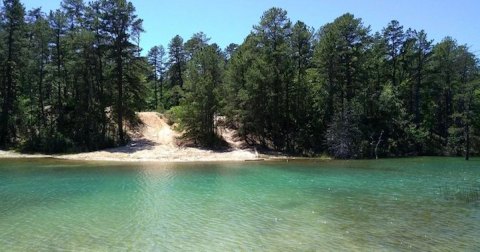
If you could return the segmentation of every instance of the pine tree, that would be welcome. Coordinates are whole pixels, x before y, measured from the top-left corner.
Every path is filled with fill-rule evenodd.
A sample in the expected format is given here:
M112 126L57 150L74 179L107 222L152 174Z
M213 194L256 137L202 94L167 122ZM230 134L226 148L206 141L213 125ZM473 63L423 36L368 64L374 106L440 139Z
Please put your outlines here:
M214 147L217 142L215 116L219 110L220 90L223 83L223 66L224 62L219 49L216 45L208 45L196 51L188 64L186 77L185 97L181 104L182 110L180 117L182 126L186 131L186 137L193 139L199 144L203 146Z
M161 46L155 46L151 48L147 55L148 61L152 67L152 71L154 99L154 109L158 111L159 103L163 105L163 84L165 68L166 61L165 58L166 53L164 48L160 45Z
M28 139L29 149L35 149L40 148L40 139L44 136L48 126L51 122L48 118L46 111L46 106L48 103L48 90L52 88L46 80L48 72L48 68L50 53L49 45L53 34L50 29L46 15L39 8L29 11L27 18L27 34L28 44L26 69L24 71L24 75L28 81L24 81L22 87L20 96L22 100L27 101L27 107L24 108L25 118L28 118L27 124L17 128L23 131L23 138Z
M18 102L17 98L20 81L21 71L24 64L23 60L25 29L25 23L24 19L25 11L23 6L19 0L3 0L3 20L1 24L3 30L5 34L4 39L5 51L1 65L3 73L1 83L1 103L0 126L0 145L4 147L8 146L14 142L16 137L16 131L15 120L18 115Z
M294 70L294 80L288 92L290 93L289 97L292 97L287 102L287 106L291 109L288 111L289 123L293 126L287 141L287 149L294 152L311 149L315 146L314 141L320 140L316 133L318 130L317 123L314 122L316 116L312 106L314 100L309 83L309 78L308 71L312 69L312 65L313 47L312 43L313 39L313 29L311 29L304 23L299 21L295 23L292 29L291 46L292 62Z
M398 77L399 59L400 55L402 52L402 47L405 42L405 35L403 30L403 26L401 26L397 20L392 20L388 25L383 31L385 42L387 46L387 50L388 60L390 63L389 65L391 69L391 73L390 77L393 86L397 86L400 81Z
M280 150L290 149L289 142L289 137L292 127L288 117L290 111L289 102L290 98L289 95L290 84L293 79L293 72L290 55L290 50L291 22L288 18L285 10L277 8L271 8L264 13L258 26L254 26L254 31L260 51L258 55L260 64L264 71L261 77L254 81L258 82L259 88L264 89L265 94L264 98L266 103L262 109L267 113L263 113L264 123L263 128L259 132L263 132L264 136L271 144L273 148Z
M169 57L170 77L171 85L174 86L178 85L181 89L183 86L183 73L185 65L185 50L184 52L183 38L178 35L173 38L169 44L168 48L169 52Z
M128 86L133 86L139 83L128 78L127 64L137 60L135 59L138 48L132 42L133 34L137 34L142 31L142 20L137 17L135 13L135 8L131 2L124 0L116 0L112 1L102 0L101 5L103 22L105 26L103 28L109 36L111 40L110 48L110 54L114 62L114 73L112 77L115 81L116 89L116 97L115 106L119 143L123 145L126 141L124 130L124 115L131 109L125 106L125 99L129 95L125 92Z

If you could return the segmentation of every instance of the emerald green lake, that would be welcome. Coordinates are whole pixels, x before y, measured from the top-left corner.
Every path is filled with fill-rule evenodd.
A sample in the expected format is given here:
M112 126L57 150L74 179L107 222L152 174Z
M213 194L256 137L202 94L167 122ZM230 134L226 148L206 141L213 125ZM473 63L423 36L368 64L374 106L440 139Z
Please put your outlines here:
M179 164L83 162L42 159L0 160L0 251L251 251L404 251L480 251L480 202L478 198L480 187L480 159L468 162L455 158L414 158L361 161L318 161Z

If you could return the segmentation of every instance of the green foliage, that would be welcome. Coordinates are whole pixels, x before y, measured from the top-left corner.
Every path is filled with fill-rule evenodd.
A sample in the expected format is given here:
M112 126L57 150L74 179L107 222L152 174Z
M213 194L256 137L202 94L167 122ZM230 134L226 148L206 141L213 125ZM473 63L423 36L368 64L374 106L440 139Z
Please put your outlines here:
M198 145L210 147L218 145L217 118L234 128L248 144L295 154L311 155L326 153L339 158L418 155L476 155L480 154L480 91L479 60L466 45L460 45L450 36L435 45L424 32L405 28L397 21L392 21L380 32L372 33L362 20L348 13L323 26L316 32L301 21L292 24L285 10L273 8L266 11L242 44L231 44L223 51L202 32L195 33L186 43L180 35L173 37L166 49L159 45L150 49L146 57L142 57L139 45L142 23L132 3L126 0L96 0L86 4L81 0L63 0L60 8L47 14L36 8L26 13L19 0L3 0L0 24L0 147L17 148L27 151L58 152L94 150L125 143L129 139L124 132L125 123L135 124L135 111L147 109L166 113L187 138Z
M187 70L185 88L185 93L180 108L176 111L181 126L185 131L185 137L193 140L200 145L210 147L214 147L217 139L216 133L215 116L219 109L219 91L223 83L223 66L224 62L219 50L215 45L202 45L193 55L187 66Z
M0 146L7 147L15 142L17 131L15 123L18 115L18 90L21 86L21 71L25 64L25 49L24 51L25 42L24 35L26 26L24 18L25 12L23 5L17 0L4 0L2 12L1 30L4 34L2 43L5 45L2 53L1 62L2 75L1 82L1 103L0 126Z
M186 58L183 40L181 36L178 35L173 38L168 46L169 56L169 62L168 60L169 68L168 74L169 76L171 86L178 86L183 89L184 80L183 82L183 76L186 63ZM180 100L176 100L175 103L178 104Z
M164 85L166 65L166 53L164 47L160 45L161 46L155 46L151 48L147 55L148 61L152 69L149 71L153 72L149 75L150 84L153 95L151 96L152 100L149 104L149 107L157 111L163 110L164 102L164 89L165 89Z
M10 87L13 93L1 92L2 108L2 116L0 125L1 145L6 146L11 144L25 151L58 152L96 150L122 143L126 140L123 134L123 121L134 120L135 112L144 108L146 75L148 67L145 59L139 55L139 48L135 44L141 31L141 21L134 15L135 9L129 1L94 1L86 5L81 0L64 0L59 10L51 11L48 16L39 9L33 9L24 19L23 6L17 1L4 1L2 12L13 19L2 22L1 34L11 29L14 40L8 41L10 47L0 47L0 55L9 55L7 48L16 52L9 54L12 60L0 62L2 68L12 63L16 63L7 76L1 76L3 88Z

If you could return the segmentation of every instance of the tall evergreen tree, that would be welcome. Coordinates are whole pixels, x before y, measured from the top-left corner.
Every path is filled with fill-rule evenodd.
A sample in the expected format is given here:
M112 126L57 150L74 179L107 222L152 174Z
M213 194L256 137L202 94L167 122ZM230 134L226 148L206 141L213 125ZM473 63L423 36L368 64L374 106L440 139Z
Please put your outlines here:
M179 105L180 99L183 95L184 75L186 64L186 55L184 47L183 38L177 34L170 42L168 46L168 52L169 56L168 63L169 68L168 72L168 76L171 89L170 105L173 106Z
M66 89L67 74L65 66L65 60L66 48L64 44L67 30L67 22L65 14L59 10L54 11L50 11L49 18L50 25L54 33L53 46L54 44L53 62L55 69L55 74L52 74L52 80L55 84L56 94L56 99L55 108L57 117L56 120L56 125L57 131L61 131L63 127L64 115L63 97Z
M414 118L414 122L418 125L422 119L421 114L422 100L422 96L421 91L426 80L427 74L427 67L431 55L432 45L432 41L427 39L426 32L422 30L420 31L415 31L414 34L415 38L414 51L415 55L414 76L413 75L414 81L413 94L414 100L413 104Z
M185 53L183 41L183 38L178 35L176 35L171 41L168 46L169 54L170 79L172 87L178 85L181 89L183 86L183 73L185 66Z
M350 14L346 14L336 19L333 23L325 25L321 30L315 57L320 75L327 90L327 108L324 123L329 129L330 135L336 135L333 131L342 131L346 129L335 126L342 125L350 125L360 112L357 100L360 94L360 88L365 75L364 67L366 47L370 39L368 34L370 29L364 26L361 20L356 18ZM348 121L348 124L332 123L332 113L338 113L339 117L337 121L342 122ZM355 153L343 153L342 156L353 156ZM343 117L348 110L349 116L348 120ZM350 147L346 150L357 150L359 149ZM342 144L356 144L355 142ZM335 144L330 141L330 145Z
M387 52L390 69L391 73L390 77L393 86L397 86L399 83L398 73L399 63L399 59L405 40L405 34L403 28L397 20L392 20L388 25L383 31L383 33L387 47Z
M223 66L224 62L219 49L217 45L208 45L195 52L191 60L188 64L187 71L185 98L181 104L182 109L180 117L182 125L186 131L186 137L194 139L201 145L209 147L213 147L216 143L217 138L216 134L215 115L219 110L220 90L223 83Z
M155 46L151 48L147 55L149 64L152 66L153 72L153 81L154 103L154 107L156 111L159 107L159 103L163 105L163 87L165 67L166 61L165 57L166 55L164 47L160 45L161 46Z
M254 26L254 33L257 39L258 46L260 46L259 63L265 71L259 79L255 80L261 89L264 89L265 94L264 98L266 103L263 106L264 112L262 116L264 121L262 127L258 132L263 132L264 136L272 145L275 149L282 150L286 148L290 150L289 142L289 137L292 130L292 126L288 117L290 110L290 87L293 77L293 73L290 55L290 44L289 39L292 33L291 22L288 18L285 10L277 8L272 8L264 13L260 21L259 25Z
M286 142L292 152L298 152L297 149L304 150L314 148L314 142L319 140L318 134L315 133L318 131L318 124L315 120L317 116L312 106L314 99L311 91L310 78L308 71L312 69L312 65L313 47L312 43L313 39L313 29L311 29L304 23L298 20L292 28L291 45L292 62L294 70L294 78L290 90L286 91L290 93L291 100L287 100L287 107L290 107L289 115L290 123L294 126L289 137L290 142Z
M188 61L193 58L193 55L198 51L207 46L209 41L210 41L210 37L209 39L204 32L200 32L193 34L193 35L189 40L185 42L184 46L186 61Z
M474 120L477 107L477 98L475 92L479 89L478 76L479 70L478 61L472 53L468 51L467 46L462 45L457 48L455 63L458 76L455 87L453 101L452 125L449 129L448 150L456 155L464 155L467 160L469 159L471 146L471 138L472 132L471 125Z
M134 6L131 2L124 0L116 0L112 1L102 0L102 17L105 31L111 39L110 55L115 63L113 78L115 79L117 97L115 102L115 106L117 125L119 140L121 144L125 143L124 124L124 116L129 108L124 105L125 94L126 86L138 84L128 80L126 68L128 63L135 60L137 49L136 45L132 43L133 35L143 30L142 25L142 20L137 17Z
M433 48L432 69L434 73L431 77L432 86L430 88L430 97L436 106L430 106L431 111L429 112L434 117L429 119L436 123L435 124L433 130L434 133L440 137L440 142L436 145L445 146L447 143L449 135L448 130L452 125L453 103L454 80L456 79L455 67L455 54L457 47L457 43L452 38L448 37Z
M27 20L28 26L27 30L28 46L26 68L23 75L29 80L24 82L21 96L28 101L28 108L26 112L28 119L27 127L20 127L20 129L26 129L25 136L31 143L40 141L37 138L44 134L47 127L51 122L47 120L46 105L49 104L48 93L51 87L46 80L48 65L50 61L50 50L49 45L53 34L52 33L45 13L42 12L41 9L34 9L28 12Z
M3 43L5 46L5 50L3 58L3 62L1 62L2 77L1 84L1 103L0 126L0 145L5 147L10 145L16 139L16 131L15 120L18 115L18 111L17 96L20 83L21 70L24 65L23 59L25 30L25 11L23 6L19 0L3 0L3 16L1 24L3 30L5 34Z

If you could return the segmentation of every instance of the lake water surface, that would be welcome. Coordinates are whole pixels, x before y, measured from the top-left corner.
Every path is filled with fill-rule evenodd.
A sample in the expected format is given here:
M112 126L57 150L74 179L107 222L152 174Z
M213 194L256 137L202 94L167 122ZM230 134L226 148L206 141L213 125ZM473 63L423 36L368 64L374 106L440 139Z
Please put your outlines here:
M329 251L399 251L480 251L480 159L475 159L469 162L454 158L416 158L361 161L307 161L287 162L177 164L82 162L51 160L0 160L0 251L93 251Z

